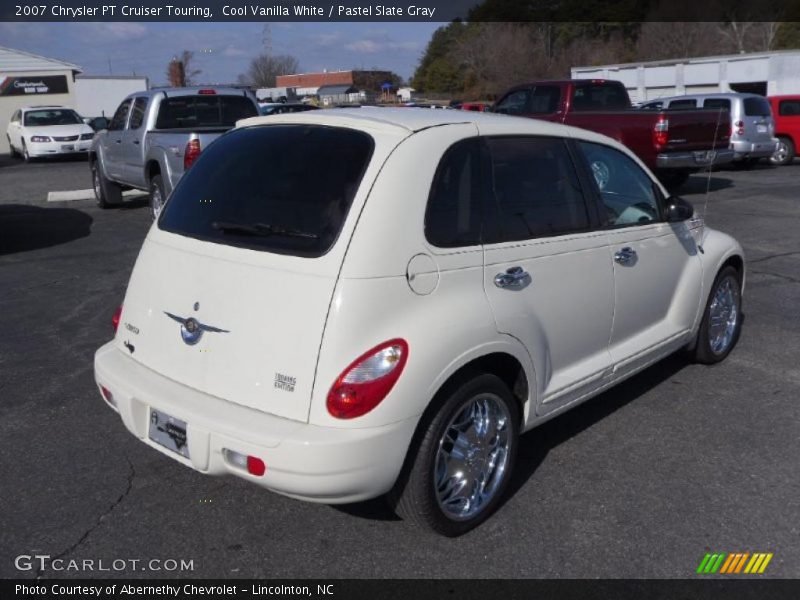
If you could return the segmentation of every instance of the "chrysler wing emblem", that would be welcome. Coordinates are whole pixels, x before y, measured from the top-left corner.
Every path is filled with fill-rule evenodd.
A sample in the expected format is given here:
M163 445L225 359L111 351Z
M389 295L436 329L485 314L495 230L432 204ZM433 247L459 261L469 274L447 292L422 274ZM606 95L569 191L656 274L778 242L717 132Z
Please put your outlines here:
M164 311L164 314L181 324L181 336L184 342L188 345L193 345L199 342L204 332L221 333L227 333L230 331L204 324L192 317L186 318Z

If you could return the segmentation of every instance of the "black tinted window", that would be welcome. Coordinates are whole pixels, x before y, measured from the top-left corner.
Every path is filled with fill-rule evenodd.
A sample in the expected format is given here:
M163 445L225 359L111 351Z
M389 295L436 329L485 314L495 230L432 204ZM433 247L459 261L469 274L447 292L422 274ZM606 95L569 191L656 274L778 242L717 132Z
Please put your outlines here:
M760 97L749 97L744 99L744 108L746 116L760 116L764 117L771 116L771 111L769 103L766 98Z
M557 111L560 98L560 88L553 86L538 86L534 88L530 101L529 114L551 114Z
M156 126L157 129L203 128L208 127L233 127L238 120L259 115L255 105L247 96L212 95L205 95L168 97L162 100L159 109Z
M126 99L117 109L108 127L109 130L120 130L124 129L127 116L131 101L130 99Z
M625 89L621 84L603 83L595 83L591 84L580 84L575 87L573 92L572 111L621 110L630 108L630 103L629 98Z
M480 243L481 210L480 183L480 153L478 139L473 139L457 143L446 152L439 165L434 178L425 216L425 234L429 242L440 247L453 247L474 245Z
M306 257L318 257L328 251L338 236L372 153L373 141L367 134L350 129L300 125L280 125L237 129L213 142L181 180L163 211L158 225L164 230L217 243Z
M779 116L800 116L800 100L784 100L779 102Z
M670 110L693 109L697 107L697 103L696 99L683 99L681 100L674 100L670 102L668 107Z
M531 94L532 90L528 88L511 91L508 95L501 99L493 110L498 113L514 115L528 112L529 108Z
M564 141L556 138L511 137L507 138L488 138L487 143L491 154L493 194L499 223L501 241L521 240L585 230L590 226L587 210L574 167Z
M704 108L708 108L721 109L730 111L731 107L731 100L724 98L710 98L705 100L703 104Z
M137 129L141 126L143 122L148 101L148 98L136 98L131 113L129 128L132 129Z

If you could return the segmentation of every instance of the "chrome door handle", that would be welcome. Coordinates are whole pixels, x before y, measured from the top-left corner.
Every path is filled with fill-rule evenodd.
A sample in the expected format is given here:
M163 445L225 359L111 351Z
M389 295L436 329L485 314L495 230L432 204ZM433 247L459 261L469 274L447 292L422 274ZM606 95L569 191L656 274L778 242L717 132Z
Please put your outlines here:
M529 278L529 273L518 266L508 268L504 273L499 273L495 276L494 281L495 285L500 288L520 287L527 278Z
M630 265L636 262L637 257L637 253L633 248L629 247L625 247L617 251L614 255L614 260L618 263L622 265Z

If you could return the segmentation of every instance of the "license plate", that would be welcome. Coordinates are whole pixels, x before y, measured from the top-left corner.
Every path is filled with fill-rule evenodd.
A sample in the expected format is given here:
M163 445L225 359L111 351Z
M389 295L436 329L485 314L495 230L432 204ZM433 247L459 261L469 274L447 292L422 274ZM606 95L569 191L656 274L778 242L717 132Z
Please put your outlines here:
M694 152L695 162L699 164L704 164L713 161L716 155L716 151L710 150L712 151L698 151Z
M75 147L74 145L61 145L61 150L64 151L74 151Z
M759 124L757 126L757 132L760 133L767 133L768 127L767 129L767 125Z
M150 414L149 439L168 449L189 459L189 454L187 442L187 424L183 421L155 409L151 409Z

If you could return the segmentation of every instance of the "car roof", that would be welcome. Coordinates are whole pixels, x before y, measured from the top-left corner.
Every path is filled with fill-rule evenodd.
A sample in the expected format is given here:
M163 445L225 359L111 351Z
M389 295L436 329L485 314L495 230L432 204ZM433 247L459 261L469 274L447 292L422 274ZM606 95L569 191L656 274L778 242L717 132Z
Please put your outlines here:
M718 93L707 93L690 94L675 96L654 99L647 102L649 103L657 101L669 101L685 99L699 99L720 98L724 99L749 98L751 97L766 98L758 94L750 93L728 92L720 92Z
M20 110L24 112L32 110L55 109L62 109L75 110L61 105L34 105L32 106L22 107Z

